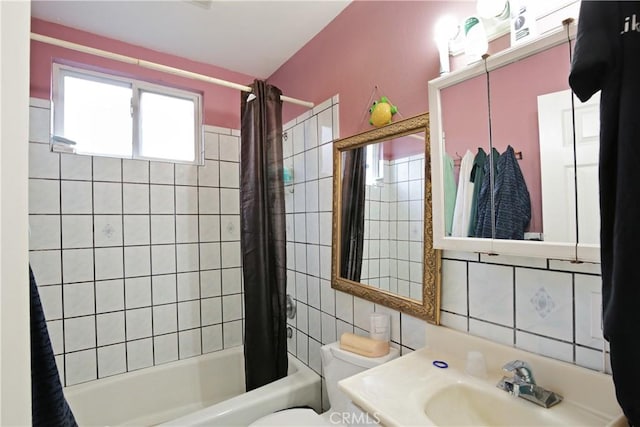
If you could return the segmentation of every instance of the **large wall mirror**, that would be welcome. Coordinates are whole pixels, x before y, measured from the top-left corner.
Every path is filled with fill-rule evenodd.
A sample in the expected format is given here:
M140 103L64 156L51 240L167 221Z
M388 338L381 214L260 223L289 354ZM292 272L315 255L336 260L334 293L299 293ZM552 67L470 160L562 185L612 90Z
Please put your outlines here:
M434 187L434 237L436 248L598 262L598 240L599 220L597 175L598 157L598 99L583 104L572 95L568 85L575 25L567 20L563 26L528 43L509 49L463 69L430 82L430 100L433 179Z
M341 139L334 143L334 193L332 287L382 305L399 310L437 324L439 319L440 275L440 253L433 248L428 114L422 114L356 135Z

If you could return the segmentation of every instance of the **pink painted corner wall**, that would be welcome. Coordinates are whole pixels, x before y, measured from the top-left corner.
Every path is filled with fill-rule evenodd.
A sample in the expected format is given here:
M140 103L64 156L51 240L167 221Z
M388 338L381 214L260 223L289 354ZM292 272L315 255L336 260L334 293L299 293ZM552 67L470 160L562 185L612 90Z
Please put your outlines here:
M238 129L240 125L240 94L237 90L142 68L137 66L106 59L39 42L31 41L31 77L30 96L37 98L50 99L52 62L56 61L100 71L112 73L179 88L203 92L204 114L204 124ZM242 84L253 83L254 77L225 69L148 49L45 21L33 18L31 22L31 31L36 33L80 44L146 60Z
M352 135L372 128L368 123L369 100L377 85L377 99L381 95L387 96L391 103L398 106L400 114L395 119L406 118L428 111L428 81L439 76L439 56L434 40L433 28L437 19L447 12L461 19L475 10L475 1L355 1L269 78L269 82L279 87L286 95L319 103L336 94L340 95L340 136ZM283 108L283 121L287 121L304 112L303 108L285 104Z
M403 158L418 154L424 154L425 150L425 144L424 139L425 135L424 131L410 135L401 137L385 142L383 148L383 157L385 161L394 160Z
M434 24L440 16L449 13L461 19L474 12L476 2L410 1L355 1L338 16L330 24L269 78L269 82L281 88L285 94L318 103L336 94L340 96L340 136L352 135L370 129L367 112L372 92L378 87L377 97L384 94L399 110L402 118L428 111L428 81L439 76L439 57L433 38ZM532 67L526 60L511 67L517 76L509 78L496 71L492 78L492 105L494 121L492 128L494 146L502 153L509 143L518 151L522 151L524 159L519 162L530 193L532 204L531 231L542 231L542 220L536 95L565 89L568 73L568 52L567 47L541 55L541 68ZM478 111L484 111L484 117L488 117L486 83L479 80L470 92L456 94L459 103L449 106L455 113L455 123L447 132L447 149L453 156L457 151L462 157L468 147L474 154L480 145L489 153L488 122L479 119ZM283 120L287 121L304 112L303 108L285 104L283 108ZM508 47L508 36L496 40L490 44L490 54ZM452 67L456 69L464 65L464 55L452 59ZM513 104L514 97L518 103L517 108Z

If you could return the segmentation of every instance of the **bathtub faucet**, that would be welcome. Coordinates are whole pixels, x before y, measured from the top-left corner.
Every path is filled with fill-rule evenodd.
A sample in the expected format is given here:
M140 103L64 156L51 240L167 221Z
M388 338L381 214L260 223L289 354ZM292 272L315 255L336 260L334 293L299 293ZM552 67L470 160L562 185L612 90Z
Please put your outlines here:
M513 377L506 376L501 379L497 385L497 387L510 393L511 395L525 399L543 407L548 408L558 403L562 400L562 396L537 385L535 381L531 367L528 363L520 360L514 360L507 363L503 366L503 370L512 373Z

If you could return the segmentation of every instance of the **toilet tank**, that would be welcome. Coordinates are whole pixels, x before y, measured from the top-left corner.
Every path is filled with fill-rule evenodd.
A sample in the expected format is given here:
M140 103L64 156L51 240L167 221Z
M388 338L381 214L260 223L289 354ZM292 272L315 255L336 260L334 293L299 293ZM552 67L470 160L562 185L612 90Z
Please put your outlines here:
M338 381L379 365L398 357L399 353L398 349L390 348L389 354L376 358L366 357L340 349L339 341L326 345L321 348L322 365L330 404L332 412L344 412L348 411L349 398L338 389Z

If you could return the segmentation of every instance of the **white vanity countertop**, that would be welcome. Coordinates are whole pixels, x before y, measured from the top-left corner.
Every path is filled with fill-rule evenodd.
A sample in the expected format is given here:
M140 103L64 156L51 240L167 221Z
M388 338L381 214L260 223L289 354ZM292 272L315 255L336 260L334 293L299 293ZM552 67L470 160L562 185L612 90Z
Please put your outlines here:
M428 325L426 347L377 367L340 381L339 386L355 404L376 417L386 426L436 425L425 412L427 402L451 385L471 391L473 396L483 396L484 406L489 402L503 402L499 408L486 408L493 415L503 413L507 425L527 424L527 420L512 419L520 414L530 412L543 421L549 418L549 424L598 425L625 425L615 395L611 377L601 373L491 342L446 328ZM523 360L530 364L538 385L562 395L565 400L547 410L521 398L514 398L495 386L505 374L501 368L504 363L516 359ZM486 378L476 378L465 373L465 361L467 352L473 350L482 352L486 361L488 374ZM458 413L460 405L456 404L442 407L446 419L449 406L452 412L451 419L471 426L475 421ZM450 366L444 370L433 365L434 360L443 360Z

